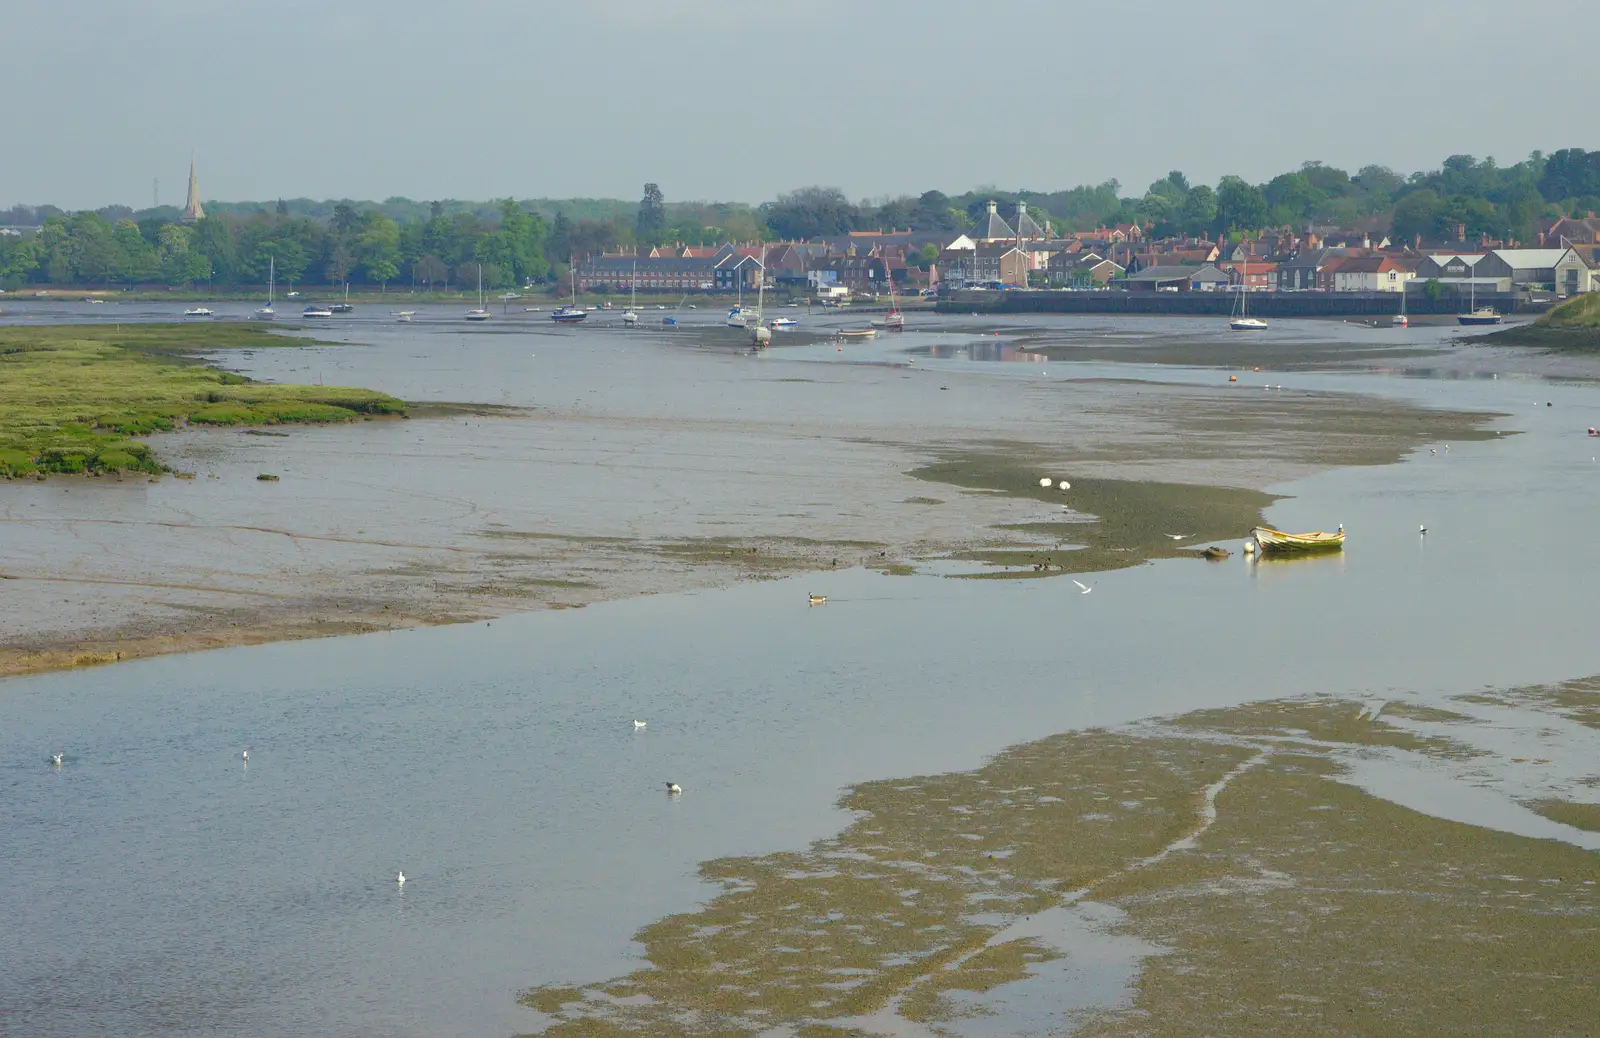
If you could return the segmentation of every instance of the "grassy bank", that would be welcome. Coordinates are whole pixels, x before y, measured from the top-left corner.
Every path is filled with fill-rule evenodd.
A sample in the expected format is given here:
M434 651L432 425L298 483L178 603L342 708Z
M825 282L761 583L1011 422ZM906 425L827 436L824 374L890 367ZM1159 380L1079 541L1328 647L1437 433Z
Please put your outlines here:
M346 421L365 416L404 413L404 402L374 391L341 387L264 384L209 366L194 357L200 352L236 348L265 348L293 343L263 330L241 325L209 324L205 326L163 325L21 327L0 329L0 476L8 478L35 473L160 472L164 468L142 436L191 424L226 426Z
M1515 326L1481 337L1477 341L1495 345L1528 346L1563 352L1600 352L1600 293L1586 293L1564 302L1530 324Z

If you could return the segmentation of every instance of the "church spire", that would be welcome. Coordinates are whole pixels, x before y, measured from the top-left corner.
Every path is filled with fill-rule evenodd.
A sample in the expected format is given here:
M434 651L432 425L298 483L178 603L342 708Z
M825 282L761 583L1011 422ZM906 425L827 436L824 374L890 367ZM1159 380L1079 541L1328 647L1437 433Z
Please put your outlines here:
M179 219L184 223L192 223L204 218L205 213L200 200L196 170L194 159L191 156L191 166L189 175L187 199L185 207Z

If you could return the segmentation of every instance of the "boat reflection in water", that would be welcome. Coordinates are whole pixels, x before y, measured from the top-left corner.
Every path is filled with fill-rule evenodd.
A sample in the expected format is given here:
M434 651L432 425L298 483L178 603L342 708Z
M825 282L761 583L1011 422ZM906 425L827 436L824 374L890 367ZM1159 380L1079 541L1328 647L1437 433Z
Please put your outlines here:
M927 355L934 359L962 359L983 362L1030 363L1047 363L1049 359L1046 355L1022 350L1010 345L980 341L976 341L969 344L959 346L945 345L934 345L927 348Z

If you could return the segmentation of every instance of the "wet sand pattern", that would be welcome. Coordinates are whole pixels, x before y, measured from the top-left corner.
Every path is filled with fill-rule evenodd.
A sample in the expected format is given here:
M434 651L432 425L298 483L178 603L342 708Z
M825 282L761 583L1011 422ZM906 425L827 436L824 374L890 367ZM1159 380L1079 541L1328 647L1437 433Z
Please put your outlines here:
M523 1002L549 1016L546 1035L962 1035L1027 1031L1101 1035L1586 1034L1600 1013L1591 952L1600 940L1600 854L1557 840L1535 840L1419 814L1356 788L1343 775L1351 755L1402 753L1418 764L1477 760L1468 743L1407 729L1476 722L1449 712L1387 704L1376 722L1353 700L1288 700L1192 714L1163 723L1056 736L1003 752L978 771L863 784L841 801L861 817L839 836L798 852L707 862L701 874L723 891L697 911L660 920L637 935L650 967L593 987L546 987L527 992ZM1133 986L1042 998L1022 994L1091 949L1043 940L1049 916L1095 908L1101 933L1139 938L1149 951Z

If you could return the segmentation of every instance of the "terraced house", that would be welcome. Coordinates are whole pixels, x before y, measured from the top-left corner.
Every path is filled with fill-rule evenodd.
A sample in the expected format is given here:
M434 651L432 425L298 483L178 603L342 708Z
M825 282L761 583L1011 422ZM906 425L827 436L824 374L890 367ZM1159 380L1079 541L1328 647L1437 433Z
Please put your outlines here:
M625 291L632 287L641 292L727 292L756 287L762 271L761 261L728 245L707 256L654 256L604 255L587 259L580 264L577 278L579 290Z

